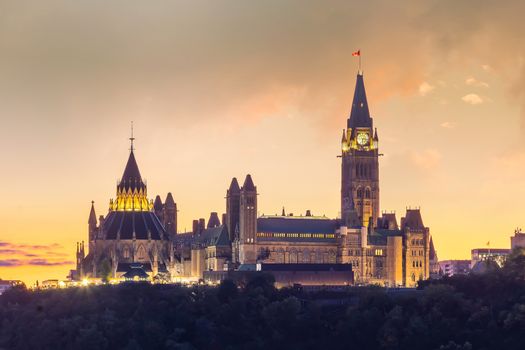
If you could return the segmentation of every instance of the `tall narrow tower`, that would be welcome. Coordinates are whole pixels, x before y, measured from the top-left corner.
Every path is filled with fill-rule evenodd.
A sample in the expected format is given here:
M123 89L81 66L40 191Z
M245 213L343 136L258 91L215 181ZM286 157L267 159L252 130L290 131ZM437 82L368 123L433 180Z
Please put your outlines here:
M250 175L248 174L240 191L239 229L239 260L241 264L255 264L257 259L256 250L257 212L257 190Z
M96 239L97 229L97 220L94 205L94 200L90 203L92 204L89 216L88 223L89 240L90 242Z
M347 121L347 129L343 130L342 145L342 175L341 198L341 218L348 226L352 216L356 214L363 226L376 225L379 214L379 191L378 140L377 131L373 127L373 120L370 116L362 73L357 75L356 85L350 115Z
M232 243L235 239L235 232L238 227L239 223L240 196L240 188L237 179L234 177L231 182L230 186L226 194L226 221L222 223L227 226L228 231L230 240Z
M177 206L173 198L173 197L170 191L167 195L165 202L164 207L163 223L168 234L173 235L177 234Z

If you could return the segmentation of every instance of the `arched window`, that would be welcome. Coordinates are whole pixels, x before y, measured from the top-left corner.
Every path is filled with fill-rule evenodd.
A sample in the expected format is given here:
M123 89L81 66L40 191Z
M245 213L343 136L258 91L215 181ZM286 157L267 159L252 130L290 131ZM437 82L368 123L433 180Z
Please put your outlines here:
M371 192L369 188L366 188L365 193L365 197L366 199L370 199L371 197Z
M278 248L276 259L278 264L279 263L284 263L285 261L285 254L283 249L281 248L279 250Z
M137 257L138 255L138 259L142 260L146 259L146 252L144 246L141 245L138 250Z
M362 197L363 199L363 190L362 188L358 188L357 191L357 197L361 199Z
M310 253L309 249L306 248L303 253L303 263L310 263Z
M128 246L126 246L128 245L124 246L123 251L123 258L127 259L130 258L130 250Z
M329 252L329 263L334 264L336 263L336 255L335 251L331 250Z
M298 262L298 258L297 251L294 249L292 249L289 254L289 263L294 264L296 264Z

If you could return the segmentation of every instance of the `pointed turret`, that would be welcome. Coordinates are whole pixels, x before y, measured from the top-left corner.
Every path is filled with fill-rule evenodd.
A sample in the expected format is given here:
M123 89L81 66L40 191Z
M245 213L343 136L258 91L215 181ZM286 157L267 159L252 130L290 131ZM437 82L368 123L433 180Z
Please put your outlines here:
M167 195L165 202L166 207L172 208L176 206L172 195L170 191Z
M154 208L155 212L159 212L162 211L163 207L163 204L161 199L159 195L157 195L154 202Z
M284 216L282 217L286 216L285 209L285 208L283 205L281 216Z
M240 188L237 180L236 177L233 177L230 186L228 190L230 194L235 194L240 192Z
M373 127L373 122L370 116L369 109L367 101L366 93L362 74L358 74L357 77L355 89L350 116L347 123L348 128L352 128L353 129L361 127Z
M430 236L429 251L429 260L437 260L437 256L433 242L432 236L431 238Z
M163 222L165 226L167 232L172 235L177 233L177 207L172 195L170 191L166 197L164 205L164 211L162 216Z
M374 133L374 138L373 136L374 141L378 141L378 137L377 128L375 128Z
M248 174L245 179L242 189L244 191L255 191L256 189L250 174Z
M234 241L235 237L235 228L239 223L240 194L240 188L237 180L234 176L231 181L229 188L226 194L226 221L222 221L227 227L229 235L230 241Z
M343 144L347 142L346 132L345 129L343 129L342 134L342 139L341 141Z
M208 229L211 228L217 227L221 225L217 212L211 212L210 215L207 226Z
M97 219L94 206L94 201L92 201L91 204L92 204L89 216L88 223L90 227L96 227L97 225Z

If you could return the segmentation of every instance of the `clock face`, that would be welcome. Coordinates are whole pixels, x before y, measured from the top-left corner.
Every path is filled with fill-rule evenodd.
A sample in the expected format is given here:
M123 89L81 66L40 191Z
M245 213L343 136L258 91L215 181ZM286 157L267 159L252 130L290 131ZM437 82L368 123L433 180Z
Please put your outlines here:
M357 143L362 146L366 145L368 143L369 139L369 137L367 133L362 132L357 134Z

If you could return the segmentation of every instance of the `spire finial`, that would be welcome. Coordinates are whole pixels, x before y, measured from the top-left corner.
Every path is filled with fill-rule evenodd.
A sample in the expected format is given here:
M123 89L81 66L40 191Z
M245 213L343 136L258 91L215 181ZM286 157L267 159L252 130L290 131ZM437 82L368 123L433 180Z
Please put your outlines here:
M131 137L128 139L132 142L131 143L130 151L133 152L134 148L133 146L133 142L135 139L133 135L133 121L131 121Z

